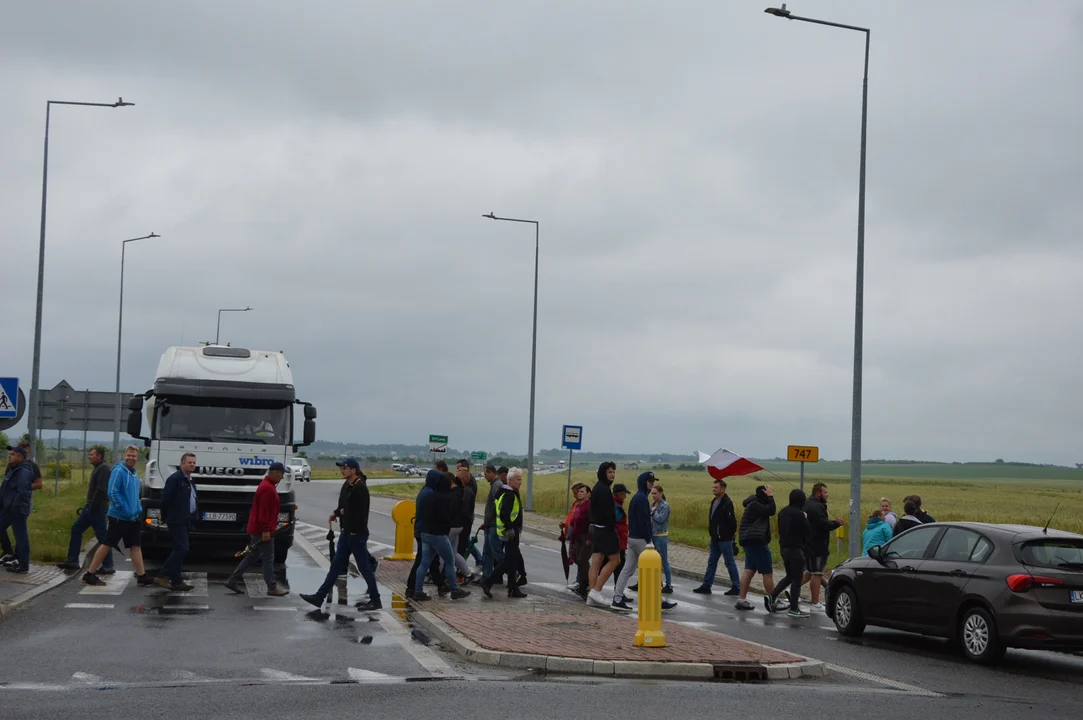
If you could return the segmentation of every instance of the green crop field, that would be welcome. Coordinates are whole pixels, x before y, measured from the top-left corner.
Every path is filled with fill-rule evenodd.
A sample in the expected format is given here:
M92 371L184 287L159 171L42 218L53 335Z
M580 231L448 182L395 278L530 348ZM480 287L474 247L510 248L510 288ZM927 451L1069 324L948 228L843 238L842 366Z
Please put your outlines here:
M862 486L862 517L866 518L877 506L881 497L890 498L898 515L902 516L902 498L911 494L921 495L926 510L938 520L1044 525L1055 507L1060 505L1051 526L1083 534L1083 480L998 479L976 480L937 477L909 478L895 476L895 469L908 465L893 465L891 478L880 478L868 467ZM655 469L671 507L671 539L703 548L708 546L707 511L711 498L711 478L704 472ZM534 507L536 512L556 516L564 515L567 474L534 475ZM823 481L829 485L829 514L847 516L849 503L849 477L806 472L806 490L810 492L813 482ZM791 465L778 463L792 472L779 473L780 477L760 472L765 482L774 486L780 510L786 504L789 492L799 480ZM741 514L741 501L753 492L757 482L752 476L729 479L729 493ZM402 485L373 487L374 494L413 498L421 486L420 482ZM638 470L618 470L617 480L634 491ZM575 469L571 481L594 485L594 471ZM831 562L832 567L846 556L844 547L841 552L833 551ZM1014 469L1041 470L1047 469L1028 467ZM959 466L934 465L939 468L951 468ZM1004 467L990 464L981 467ZM777 536L773 545L777 552Z

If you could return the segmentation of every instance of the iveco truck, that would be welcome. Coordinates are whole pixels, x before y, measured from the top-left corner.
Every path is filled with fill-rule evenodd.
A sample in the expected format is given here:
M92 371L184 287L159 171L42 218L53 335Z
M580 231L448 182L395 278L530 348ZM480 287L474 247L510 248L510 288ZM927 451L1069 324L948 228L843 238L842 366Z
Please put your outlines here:
M316 408L296 398L291 368L283 353L216 345L168 348L161 358L152 390L130 400L127 432L150 448L141 490L144 513L142 543L146 551L165 550L170 546L169 527L161 522L160 503L165 480L178 469L182 455L195 453L197 466L193 476L198 496L198 515L190 534L191 551L212 553L240 551L247 543L247 523L254 494L272 462L288 463L298 448L315 442ZM293 542L295 502L292 473L288 472L278 487L281 510L279 521L281 529L275 541L276 562L283 562ZM299 405L303 419L300 440L295 437L294 410ZM144 436L144 414L148 431Z

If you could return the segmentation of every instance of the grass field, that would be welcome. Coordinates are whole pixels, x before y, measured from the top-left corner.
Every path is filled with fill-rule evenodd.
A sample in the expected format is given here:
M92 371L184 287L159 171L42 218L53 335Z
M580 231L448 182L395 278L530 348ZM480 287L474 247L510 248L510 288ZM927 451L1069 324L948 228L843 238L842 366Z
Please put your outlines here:
M1059 480L1047 481L1010 479L986 481L936 478L890 479L865 477L862 489L862 517L866 518L878 506L881 496L891 499L896 512L902 516L902 497L912 494L921 495L926 510L938 520L1044 525L1059 502L1060 506L1051 526L1083 534L1083 481ZM711 498L711 478L704 472L656 470L656 474L672 508L670 534L674 541L701 547L708 547L707 512ZM534 475L534 511L547 515L563 516L565 503L566 474L556 475ZM848 516L849 480L845 477L806 473L805 488L810 492L813 483L823 481L829 485L829 514ZM774 486L779 509L785 506L790 490L799 482L795 473L779 473L781 479L763 473L765 480ZM729 493L741 515L741 501L753 492L757 482L752 476L729 479ZM420 482L401 485L374 487L373 494L413 498L421 486ZM617 480L634 491L638 471L618 470ZM594 485L594 471L574 470L571 481ZM847 556L844 547L841 553L833 550L830 566L834 566ZM778 557L776 536L772 544Z

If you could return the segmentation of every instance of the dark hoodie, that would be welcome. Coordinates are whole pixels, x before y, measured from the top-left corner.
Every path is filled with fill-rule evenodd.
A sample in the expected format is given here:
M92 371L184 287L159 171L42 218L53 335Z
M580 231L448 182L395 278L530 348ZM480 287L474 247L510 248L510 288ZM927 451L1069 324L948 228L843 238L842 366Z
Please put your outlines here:
M652 529L649 493L647 485L649 479L653 477L653 472L644 472L637 477L637 491L630 500L627 510L629 534L630 538L646 540L649 544L652 540Z
M812 528L805 514L804 508L807 499L805 493L799 489L795 488L790 493L788 506L782 509L778 514L779 548L785 554L789 552L804 552L812 535Z
M766 545L770 543L771 537L769 517L775 515L776 505L773 496L767 496L764 486L758 486L755 494L748 497L743 501L744 511L740 521L739 532L739 543L744 547L751 545Z
M417 532L438 535L447 535L450 530L449 502L450 482L447 476L441 471L431 468L426 477L425 486L418 494L416 500L416 520Z
M602 463L597 472L597 481L591 492L590 517L591 524L615 530L616 520L616 513L615 502L611 490L611 484L607 479L606 463Z
M813 496L806 501L804 509L813 532L808 543L809 554L818 557L827 557L830 553L830 533L839 527L839 523L829 518L828 511L826 503Z

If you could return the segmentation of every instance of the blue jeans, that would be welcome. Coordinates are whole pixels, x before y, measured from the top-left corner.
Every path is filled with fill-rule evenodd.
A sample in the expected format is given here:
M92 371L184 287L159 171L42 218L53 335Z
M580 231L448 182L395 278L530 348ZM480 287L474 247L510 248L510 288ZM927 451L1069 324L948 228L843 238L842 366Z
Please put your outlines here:
M106 510L90 510L84 507L71 528L71 535L66 562L73 564L79 564L79 553L82 546L82 538L88 528L93 528L95 537L99 543L104 544L106 539L107 525ZM101 569L109 570L115 567L111 549L107 554L102 564Z
M668 536L653 536L653 542L654 546L661 558L662 567L664 574L664 586L671 586L671 569L668 557L668 550L669 540Z
M179 585L182 581L182 569L184 560L189 550L189 527L183 524L169 525L172 542L172 551L158 572L156 577L168 577L172 585Z
M464 527L460 536L459 546L457 549L457 553L467 559L472 556L478 565L483 565L483 557L476 544L471 549L469 546L472 536L472 523Z
M368 536L343 533L338 540L335 553L324 581L315 594L322 599L327 597L339 576L343 573L348 572L349 559L352 554L359 571L367 586L367 592L371 601L380 601L380 596L374 574L371 567L369 554L367 548Z
M485 533L485 541L483 555L483 578L489 580L496 565L502 560L503 552L503 543L498 537L495 525L486 528Z
M0 514L0 547L5 555L15 554L20 566L25 567L29 566L30 550L30 545L27 527L27 517L18 509L9 507ZM15 547L14 552L7 531L8 527L12 529L15 541Z
M415 593L421 593L424 586L424 576L433 560L434 556L438 556L442 561L449 588L453 592L459 590L455 572L455 555L449 539L446 535L436 535L422 532L420 537L423 549L422 560L415 577Z
M719 559L723 558L730 578L731 586L736 588L740 586L740 579L734 554L733 541L712 541L710 543L709 560L702 585L708 588L712 587Z

